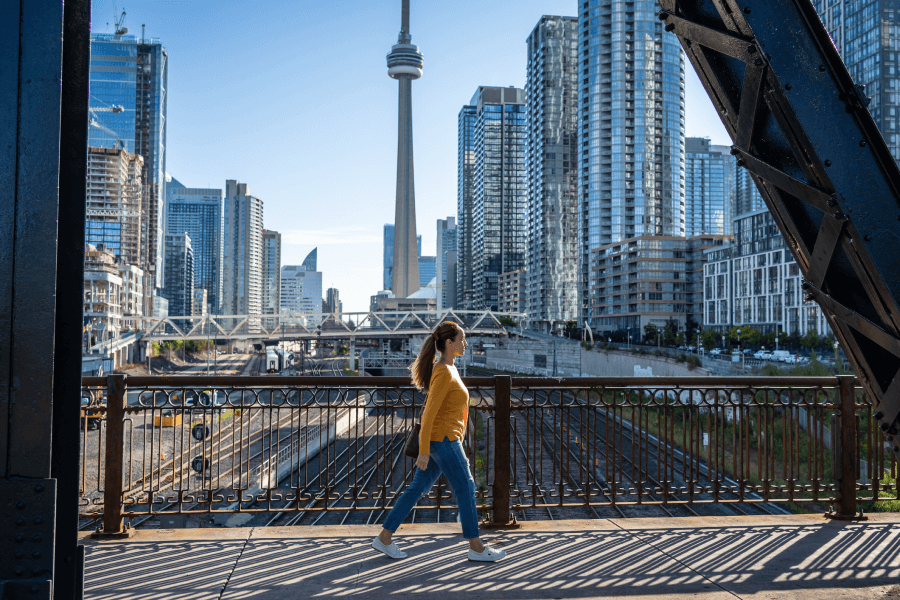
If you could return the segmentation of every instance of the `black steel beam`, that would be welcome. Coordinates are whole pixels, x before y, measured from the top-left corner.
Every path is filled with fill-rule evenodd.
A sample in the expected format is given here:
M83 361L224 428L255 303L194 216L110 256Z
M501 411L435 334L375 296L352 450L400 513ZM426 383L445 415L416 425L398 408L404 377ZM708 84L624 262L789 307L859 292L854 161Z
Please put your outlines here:
M0 595L4 597L80 598L79 551L77 547L78 458L72 450L79 445L80 330L83 281L82 268L86 156L90 0L0 0L0 245L0 507ZM57 521L57 506L66 507Z
M79 489L78 471L79 460L72 448L78 448L81 442L79 429L73 425L80 419L81 346L83 305L82 299L85 231L91 1L87 0L66 0L64 4L60 137L59 194L59 222L65 225L58 230L57 246L55 342L53 357L53 416L51 477L57 480L56 552L53 593L54 600L76 600L83 597L83 569L84 551L77 545Z
M819 304L861 381L875 401L878 424L899 460L900 444L895 438L900 428L900 311L896 299L900 293L900 269L896 268L900 250L900 171L866 106L869 102L855 84L809 0L660 0L665 29L676 34L734 142L733 153L750 172L804 276L804 290Z

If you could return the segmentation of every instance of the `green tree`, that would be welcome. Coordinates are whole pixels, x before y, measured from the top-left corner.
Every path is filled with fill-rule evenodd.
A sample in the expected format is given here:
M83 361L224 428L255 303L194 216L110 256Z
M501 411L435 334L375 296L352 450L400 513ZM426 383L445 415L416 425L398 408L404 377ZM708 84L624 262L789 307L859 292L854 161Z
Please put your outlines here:
M500 324L506 327L517 327L520 323L508 316L502 316L498 319Z
M707 350L709 350L716 346L718 336L714 329L709 328L702 331L700 335L702 346Z
M818 347L819 343L819 339L817 331L814 329L810 329L805 336L802 337L799 342L804 347L811 349Z
M659 329L654 323L649 323L644 326L644 330L643 343L650 345L656 345L657 343Z
M663 343L667 346L674 346L678 345L678 322L673 319L669 319L666 323L663 333Z
M685 329L685 335L687 340L696 342L697 336L701 330L701 326L689 316L687 319Z
M742 340L746 342L746 344L756 346L761 345L765 336L757 328L749 327L745 333L742 329Z

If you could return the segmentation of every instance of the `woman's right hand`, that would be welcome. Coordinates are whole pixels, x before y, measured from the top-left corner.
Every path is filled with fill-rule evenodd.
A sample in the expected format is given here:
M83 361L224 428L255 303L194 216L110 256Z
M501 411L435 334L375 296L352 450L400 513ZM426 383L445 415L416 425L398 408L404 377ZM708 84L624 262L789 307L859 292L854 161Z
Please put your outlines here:
M421 470L425 471L428 467L430 456L426 454L420 454L416 461L416 467Z

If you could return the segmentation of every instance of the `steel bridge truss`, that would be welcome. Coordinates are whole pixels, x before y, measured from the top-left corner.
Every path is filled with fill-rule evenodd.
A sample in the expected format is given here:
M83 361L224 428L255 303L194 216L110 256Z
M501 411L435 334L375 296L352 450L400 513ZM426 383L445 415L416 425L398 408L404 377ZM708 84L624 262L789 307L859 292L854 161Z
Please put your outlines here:
M900 308L895 300L900 286L898 223L900 216L900 171L867 108L869 100L855 84L809 0L659 0L666 31L675 32L733 140L732 152L740 167L747 168L802 272L807 299L817 301L866 389L876 401L875 419L896 456L900 457L897 435L900 408Z
M334 313L297 313L274 315L217 315L154 317L124 317L125 322L133 329L144 332L142 338L147 341L227 339L232 340L272 340L339 339L371 337L378 338L423 336L430 334L435 327L444 320L453 320L462 326L467 335L507 335L507 327L500 322L505 316L518 322L526 316L521 313L502 313L485 310L444 310L440 311L391 311Z

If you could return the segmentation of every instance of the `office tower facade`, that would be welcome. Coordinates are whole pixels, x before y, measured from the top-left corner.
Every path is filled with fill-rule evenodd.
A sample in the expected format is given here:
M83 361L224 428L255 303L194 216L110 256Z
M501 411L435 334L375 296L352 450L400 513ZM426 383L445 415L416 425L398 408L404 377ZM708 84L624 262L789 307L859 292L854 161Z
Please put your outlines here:
M418 256L419 268L419 288L425 288L430 282L436 278L436 256Z
M208 305L209 307L207 290L205 289L195 287L193 291L192 302L192 314L195 316L206 316L208 313Z
M96 246L101 243L107 252L112 253L120 264L130 264L145 270L148 263L141 237L141 209L145 190L142 184L143 157L120 148L88 147L86 198L86 217L85 242Z
M641 338L648 323L662 329L670 321L676 321L680 330L699 325L702 320L700 313L703 305L702 292L704 250L716 247L723 247L732 241L732 237L725 235L709 235L690 237L645 235L601 247L593 251L591 267L597 274L597 284L591 295L593 312L596 316L594 328L602 337L617 332L623 342L629 335L632 342Z
M457 230L455 217L449 217L445 219L437 219L436 286L436 310L442 310L456 307L457 248Z
M281 291L280 304L282 313L300 314L317 314L322 312L322 272L308 270L302 265L284 265L281 270ZM315 326L321 322L321 317L307 317L306 326Z
M385 224L383 228L383 289L390 290L392 285L393 262L394 224Z
M524 155L526 130L525 90L512 87L505 88L480 86L476 91L469 105L474 109L474 128L471 147L474 151L474 167L471 187L467 186L461 191L471 193L471 198L458 198L458 207L462 207L464 212L458 215L459 221L471 229L471 252L459 258L459 263L468 262L471 266L471 292L464 287L462 292L467 296L466 308L484 308L496 310L498 305L498 275L525 267L525 224L526 192ZM465 169L468 151L460 147L460 171ZM459 136L464 139L468 132L460 131ZM471 123L467 118L463 124L468 127Z
M120 304L122 281L117 268L115 255L106 249L103 244L86 244L84 265L83 310L84 325L90 332L85 345L89 347L111 341L121 332L121 324L122 308Z
M739 168L735 168L735 207L734 216L737 217L744 214L754 213L760 210L767 209L766 205L755 183L751 177L747 169Z
M190 238L186 233L171 235L166 235L164 239L165 258L167 266L165 273L165 285L161 291L161 295L169 301L169 314L173 316L189 316L193 314L193 303L194 293L193 252Z
M464 105L460 111L458 117L458 155L457 210L457 306L461 309L470 309L474 307L474 288L472 263L473 253L473 229L475 185L475 167L476 163L475 140L476 107L471 105Z
M526 309L531 327L547 333L579 317L578 287L579 231L578 184L578 21L576 17L543 16L527 39L527 130L525 156L527 179Z
M392 289L393 283L393 268L394 238L395 226L392 224L385 224L383 228L383 281L384 289L388 290ZM421 235L416 235L416 242L417 256L421 256Z
M317 271L317 247L312 250L307 255L302 263L302 265L306 270L311 271Z
M416 46L411 44L409 20L409 0L401 0L401 29L398 40L387 56L388 75L399 82L397 181L396 179L395 226L392 279L392 289L397 295L405 297L417 291L419 279L418 270L418 255L416 251L416 218L414 184L411 90L412 81L422 76L423 57Z
M811 0L840 53L854 83L865 86L864 95L871 98L868 109L882 134L895 160L900 161L900 81L900 57L897 52L900 41L900 6L891 0Z
M186 233L191 237L194 256L194 288L206 290L207 306L205 310L211 313L219 313L219 303L222 293L223 262L224 208L223 189L187 188L175 179L167 183L167 235Z
M280 314L281 258L281 234L275 231L263 230L262 235L263 248L262 259L262 314L275 315Z
M734 243L705 251L703 302L703 326L724 333L735 327L752 327L766 334L793 335L805 336L810 330L815 330L819 336L831 334L831 329L821 309L816 302L808 299L802 288L803 277L771 215L765 207L755 211L738 215L734 222Z
M685 232L688 237L703 235L731 235L733 219L735 214L737 183L735 179L737 169L736 160L730 153L730 146L710 145L710 140L705 138L685 138Z
M527 273L526 269L521 269L503 274L498 277L498 310L502 312L526 312L527 308L528 294Z
M227 179L224 203L223 232L223 290L220 313L228 315L260 314L262 306L262 264L263 200L249 194L247 184Z
M164 266L162 240L165 229L165 186L168 53L157 38L139 40L130 35L91 34L90 94L89 105L89 147L120 148L143 156L143 183L146 187L147 202L142 206L141 222L150 278L155 283L153 287L162 287Z
M326 291L325 300L326 308L325 312L334 313L338 313L342 312L342 303L339 296L339 290L336 288L328 288Z
M664 24L657 17L657 4L649 0L630 2L589 0L579 6L579 58L581 145L579 164L581 187L582 258L580 279L582 290L596 290L597 282L590 268L592 251L600 247L645 235L684 236L684 85L685 59L676 35L664 31ZM587 320L593 323L598 315L591 315L589 306L597 303L582 299Z

